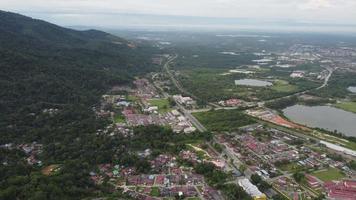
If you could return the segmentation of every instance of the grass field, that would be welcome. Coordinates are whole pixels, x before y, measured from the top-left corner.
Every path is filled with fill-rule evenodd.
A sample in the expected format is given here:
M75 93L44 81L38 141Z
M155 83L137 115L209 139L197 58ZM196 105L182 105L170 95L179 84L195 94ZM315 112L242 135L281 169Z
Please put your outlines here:
M289 84L289 82L282 80L277 80L273 83L275 84L270 88L272 89L279 92L293 92L298 90L298 87L294 85Z
M288 163L290 164L281 165L283 166L279 166L277 167L283 171L286 171L292 173L294 173L303 169L304 168L299 165L295 163Z
M151 190L150 195L154 197L159 197L160 196L160 192L158 187L152 187Z
M127 98L128 102L129 101L135 102L139 100L136 96L130 95L128 95Z
M338 103L334 105L336 107L344 110L347 111L356 113L356 102L340 102L342 103Z
M159 110L160 113L165 113L170 111L171 109L168 99L150 99L149 102L151 106L157 106Z
M311 174L323 181L339 180L345 177L345 175L339 170L335 168L329 168L326 170L314 172Z
M193 114L208 130L213 131L232 131L236 130L240 127L251 124L256 122L252 119L252 118L238 110L211 110L213 111L194 113Z
M123 115L121 114L116 114L114 117L114 122L117 123L124 123L125 121L125 119Z

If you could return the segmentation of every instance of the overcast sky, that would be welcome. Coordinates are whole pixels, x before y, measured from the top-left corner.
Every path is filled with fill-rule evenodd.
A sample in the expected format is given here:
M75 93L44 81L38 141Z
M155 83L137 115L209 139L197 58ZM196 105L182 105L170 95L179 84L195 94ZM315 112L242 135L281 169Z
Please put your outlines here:
M0 0L0 9L4 10L17 12L46 20L63 25L104 26L140 25L147 23L155 24L155 20L165 23L154 17L143 17L149 15L196 16L205 17L250 19L260 21L275 21L292 22L315 23L342 24L356 24L356 0ZM188 22L190 18L185 18Z

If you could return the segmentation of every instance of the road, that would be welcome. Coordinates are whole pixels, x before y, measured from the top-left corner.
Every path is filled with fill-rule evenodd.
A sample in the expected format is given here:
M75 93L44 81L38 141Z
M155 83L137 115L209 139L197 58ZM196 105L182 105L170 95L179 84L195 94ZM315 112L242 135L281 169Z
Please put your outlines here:
M265 105L263 104L268 103L282 99L287 98L294 96L296 96L304 94L313 90L318 90L323 88L327 86L331 76L332 76L332 75L334 71L334 69L328 67L325 69L327 69L329 73L325 79L324 82L321 86L317 88L309 89L299 92L286 96L281 97L265 101L258 102L260 103L258 104Z
M325 79L323 85L315 89L318 90L327 86L330 78L332 75L334 71L332 68L327 67L326 69L327 69L329 73Z
M323 88L327 86L330 79L334 71L334 69L329 67L326 67L326 70L329 72L327 76L324 80L324 82L321 86L317 88L309 89L299 92L286 96L281 97L265 101L258 102L259 105L263 105L266 103L268 103L282 99L300 95L304 94L313 90L318 90ZM186 94L190 96L195 99L199 99L198 97L184 89L182 85L180 83L174 76L171 71L170 72L169 66L177 57L178 59L178 55L174 55L174 56L169 58L167 62L165 63L164 68L166 72L169 76L171 80L173 83L182 94ZM225 109L225 108L215 103L209 102L208 101L208 105L218 109ZM232 109L236 109L234 108L229 108Z
M174 56L169 58L167 62L165 63L164 68L167 74L169 75L170 79L177 89L183 94L185 94L197 100L197 99L201 99L199 98L190 92L184 89L180 82L175 78L173 74L170 70L169 67L172 62L179 56L177 55ZM209 105L216 108L222 108L221 106L215 103L208 102L208 106Z
M201 132L206 132L207 130L193 115L180 104L177 101L176 103L177 105L180 110L189 121Z
M186 109L185 108L184 106L177 102L176 101L176 105L178 108L189 121L201 132L206 132L207 130L191 113L191 112ZM169 68L169 64L175 60L178 56L176 55L172 57L169 57L167 62L164 64L164 68L167 74L169 75L171 80L175 85L182 93L186 93L184 89L180 84L174 77L172 73L170 72ZM154 82L155 87L159 89L162 93L165 98L167 98L171 96L167 93L159 86ZM191 96L194 98L194 95Z
M195 99L197 99L197 97L189 92L185 90L179 82L178 79L177 81L173 74L169 68L170 64L177 58L178 58L178 55L174 55L173 57L169 57L167 62L164 65L164 69L168 75L169 75L170 79L175 86L182 94L186 94L190 96Z

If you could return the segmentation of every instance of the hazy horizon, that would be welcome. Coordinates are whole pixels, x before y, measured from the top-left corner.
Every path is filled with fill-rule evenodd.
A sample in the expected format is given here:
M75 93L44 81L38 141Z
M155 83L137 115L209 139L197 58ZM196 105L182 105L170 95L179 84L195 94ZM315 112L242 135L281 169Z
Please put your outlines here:
M159 0L122 0L118 1L108 0L101 1L97 0L29 0L25 2L17 0L11 1L0 1L0 9L21 14L40 19L64 26L71 26L98 27L102 29L132 28L137 29L173 29L212 30L216 29L221 30L277 31L318 32L337 32L356 33L356 16L353 11L356 10L356 1L350 0L254 0L198 0L194 1L182 0L165 1Z

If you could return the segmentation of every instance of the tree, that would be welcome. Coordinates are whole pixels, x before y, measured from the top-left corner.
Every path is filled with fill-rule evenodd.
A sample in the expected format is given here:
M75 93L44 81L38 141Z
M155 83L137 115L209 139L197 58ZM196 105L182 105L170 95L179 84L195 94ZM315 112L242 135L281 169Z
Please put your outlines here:
M305 180L305 174L302 172L297 172L293 174L293 177L295 181L299 183Z
M228 184L221 186L221 188L220 188L226 198L226 199L231 200L249 200L253 199L243 190L243 188L235 184Z
M246 169L247 169L246 165L242 164L241 164L239 168L239 169L243 174Z
M257 174L252 174L251 177L251 182L256 185L260 183L262 180L262 178Z

